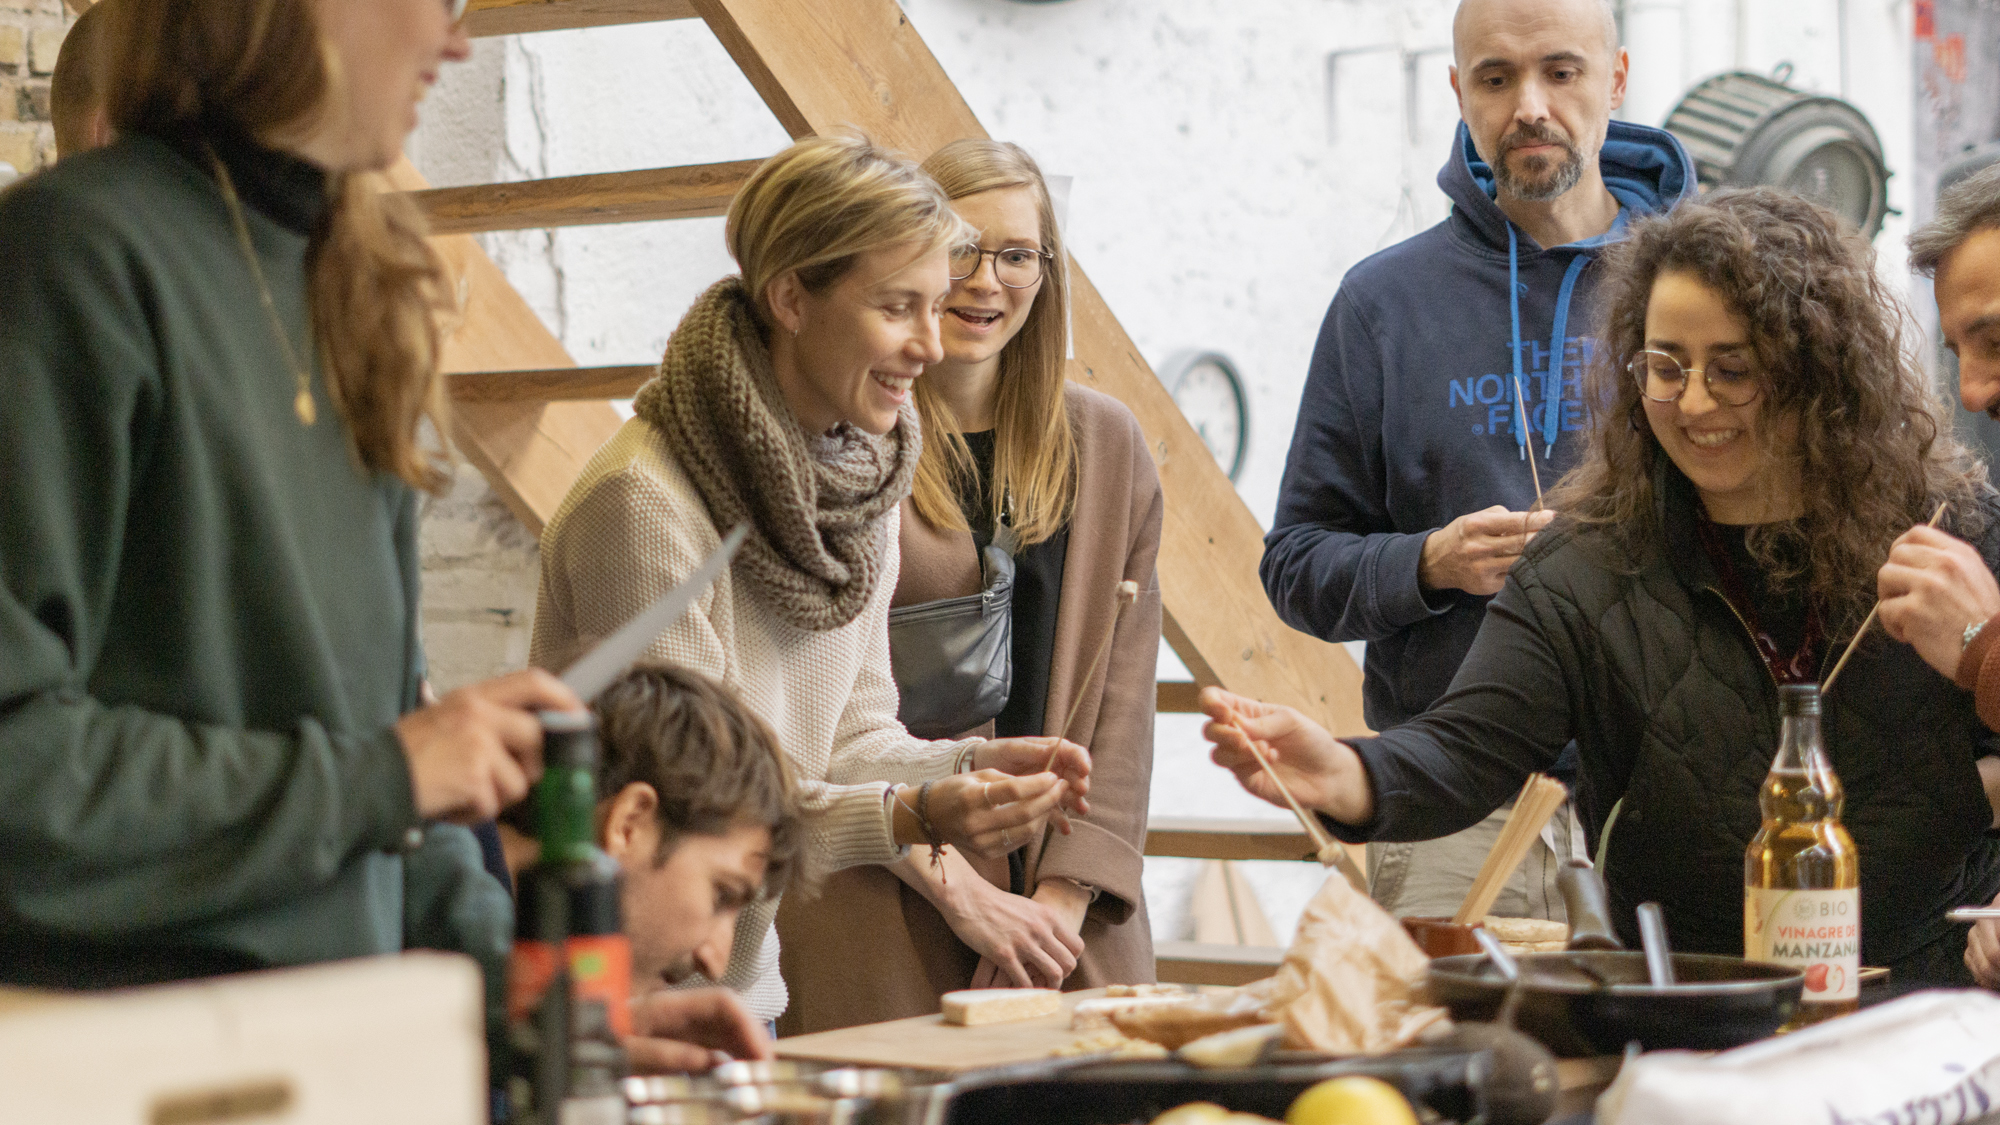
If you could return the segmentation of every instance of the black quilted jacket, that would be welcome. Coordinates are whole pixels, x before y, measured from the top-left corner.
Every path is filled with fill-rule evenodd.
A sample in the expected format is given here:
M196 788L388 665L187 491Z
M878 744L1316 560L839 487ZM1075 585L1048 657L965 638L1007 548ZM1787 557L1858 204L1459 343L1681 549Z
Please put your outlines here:
M1467 827L1514 795L1530 772L1547 769L1572 738L1581 752L1576 803L1593 843L1615 801L1626 798L1602 857L1615 923L1636 948L1635 905L1653 899L1662 904L1678 950L1741 955L1744 853L1761 820L1755 795L1775 752L1779 723L1776 688L1696 542L1693 486L1662 457L1659 474L1662 547L1636 558L1604 530L1560 522L1536 538L1495 600L1449 691L1429 712L1374 739L1355 740L1375 790L1377 820L1361 829L1330 825L1346 839L1411 840L1434 838ZM1961 962L1966 930L1942 918L1952 905L1989 902L2000 887L2000 842L1986 831L1994 818L1973 762L2000 749L2000 741L1975 716L1972 698L1878 630L1857 652L1826 701L1822 731L1847 795L1845 819L1861 853L1864 964L1893 966L1902 982L1970 983ZM2000 502L1988 492L1978 545L1989 566L2000 568Z

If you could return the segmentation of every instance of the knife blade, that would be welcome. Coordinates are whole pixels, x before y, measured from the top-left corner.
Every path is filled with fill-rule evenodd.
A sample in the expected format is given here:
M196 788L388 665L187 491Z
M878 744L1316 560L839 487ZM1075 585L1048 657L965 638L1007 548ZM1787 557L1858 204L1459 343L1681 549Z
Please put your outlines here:
M749 532L747 522L736 525L691 576L626 622L563 672L560 678L586 705L610 685L665 629L674 624L726 568Z
M2000 919L2000 907L1963 907L1950 910L1946 916L1948 921L1963 923L1973 923L1984 920Z

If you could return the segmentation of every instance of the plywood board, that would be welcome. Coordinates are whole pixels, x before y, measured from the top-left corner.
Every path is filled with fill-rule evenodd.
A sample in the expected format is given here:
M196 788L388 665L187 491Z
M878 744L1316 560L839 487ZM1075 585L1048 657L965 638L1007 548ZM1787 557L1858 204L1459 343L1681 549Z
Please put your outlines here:
M461 403L505 403L583 401L630 398L657 373L657 366L629 366L476 372L458 372L448 376L448 391L455 401Z
M482 987L478 968L465 956L415 953L169 985L0 1005L0 1121L78 1125L127 1125L131 1123L253 1121L286 1125L480 1125L488 1117Z
M947 1025L939 1015L922 1016L780 1039L775 1046L780 1057L868 1066L909 1067L950 1073L1047 1059L1083 1034L1069 1030L1071 1011L1078 1000L1104 995L1102 988L1065 993L1060 1014L1029 1020L975 1027Z
M750 160L433 189L412 193L411 199L426 213L434 233L446 234L723 216L732 198L763 160Z
M608 402L459 403L453 410L453 440L458 452L480 470L505 504L532 534L539 535L586 462L623 421ZM447 373L515 368L574 368L575 362L474 239L464 234L434 237L433 243L459 280L463 314L445 342L442 366ZM422 191L429 186L405 159L389 171L390 186L402 191Z
M695 14L686 0L470 0L464 24L469 35L477 37L690 18Z

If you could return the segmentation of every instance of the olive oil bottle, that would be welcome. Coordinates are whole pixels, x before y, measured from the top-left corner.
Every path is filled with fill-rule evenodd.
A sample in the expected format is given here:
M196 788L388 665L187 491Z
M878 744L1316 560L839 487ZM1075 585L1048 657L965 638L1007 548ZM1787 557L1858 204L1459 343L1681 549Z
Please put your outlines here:
M522 1125L622 1125L625 1105L616 1085L625 1065L618 1038L630 1035L631 950L621 924L618 864L596 846L594 827L599 755L594 721L589 714L543 714L545 769L531 797L540 852L536 863L522 874L516 908L516 935L509 967L510 1036L515 1053L508 1091L512 1120Z
M1797 967L1806 975L1800 1013L1787 1027L1797 1027L1856 1010L1858 1003L1861 931L1858 850L1840 820L1845 794L1825 751L1820 728L1820 697L1818 684L1793 684L1779 687L1782 721L1776 757L1759 794L1762 826L1747 849L1745 864L1745 958Z

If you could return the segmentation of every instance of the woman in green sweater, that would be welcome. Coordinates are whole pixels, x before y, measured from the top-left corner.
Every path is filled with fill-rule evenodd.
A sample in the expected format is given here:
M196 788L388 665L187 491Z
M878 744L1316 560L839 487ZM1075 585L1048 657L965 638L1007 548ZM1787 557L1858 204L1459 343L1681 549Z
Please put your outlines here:
M464 827L522 796L540 765L539 709L576 709L579 701L546 673L529 672L475 685L419 709L417 494L444 481L440 453L419 441L420 424L438 420L437 317L452 291L413 211L381 193L377 172L394 160L440 65L470 49L446 0L131 0L112 13L110 119L121 140L14 186L0 202L0 672L0 984L108 987L394 951L410 943L460 949L500 966L509 940L508 903Z

